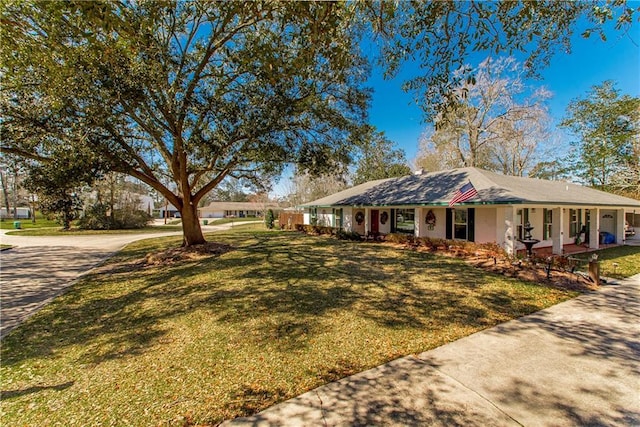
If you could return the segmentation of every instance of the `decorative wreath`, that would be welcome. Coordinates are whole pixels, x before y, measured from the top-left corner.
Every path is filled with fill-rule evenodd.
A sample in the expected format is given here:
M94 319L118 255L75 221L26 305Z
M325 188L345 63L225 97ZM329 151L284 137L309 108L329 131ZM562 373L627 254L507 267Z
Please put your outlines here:
M433 226L435 226L436 222L436 217L432 210L429 210L426 216L425 220L426 224Z
M364 220L364 214L362 212L358 212L356 215L356 221L358 224L359 226Z
M388 213L387 212L383 212L380 216L380 223L384 225L388 221L389 217Z

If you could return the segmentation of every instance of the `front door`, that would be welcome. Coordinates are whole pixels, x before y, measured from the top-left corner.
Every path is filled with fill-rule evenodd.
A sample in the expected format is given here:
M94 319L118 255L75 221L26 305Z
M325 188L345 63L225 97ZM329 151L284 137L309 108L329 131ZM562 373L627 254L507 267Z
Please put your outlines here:
M371 210L371 232L374 233L379 233L379 210Z
M601 217L600 218L600 232L607 232L611 234L616 235L616 210L601 210L600 213Z

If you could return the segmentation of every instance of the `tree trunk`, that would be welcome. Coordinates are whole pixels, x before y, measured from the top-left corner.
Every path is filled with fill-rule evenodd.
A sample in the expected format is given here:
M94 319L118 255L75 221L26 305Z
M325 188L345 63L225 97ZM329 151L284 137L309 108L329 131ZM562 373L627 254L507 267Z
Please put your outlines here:
M71 212L70 214L69 210L65 209L65 210L63 213L63 230L67 231L70 230L71 222Z
M8 220L10 213L10 206L9 202L7 184L6 182L4 173L0 172L0 180L2 187L6 209L6 216Z
M183 230L183 246L189 246L207 243L203 235L198 216L196 207L190 204L185 203L180 212L181 213Z

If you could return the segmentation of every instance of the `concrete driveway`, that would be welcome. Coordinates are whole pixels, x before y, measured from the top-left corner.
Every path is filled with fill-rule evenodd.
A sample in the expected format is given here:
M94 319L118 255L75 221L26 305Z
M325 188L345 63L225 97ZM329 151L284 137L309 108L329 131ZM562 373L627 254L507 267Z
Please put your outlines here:
M0 339L22 322L58 295L76 279L100 263L127 244L137 240L174 235L181 235L182 231L174 231L154 233L110 235L71 236L22 236L18 234L8 235L6 233L14 230L0 230L0 243L14 245L12 249L0 252ZM204 232L218 231L230 228L230 224L202 226Z
M368 425L407 426L639 426L640 419L640 274L615 285L606 285L602 289L513 321L508 322L421 354L403 358L316 389L250 417L227 421L224 426L363 426Z

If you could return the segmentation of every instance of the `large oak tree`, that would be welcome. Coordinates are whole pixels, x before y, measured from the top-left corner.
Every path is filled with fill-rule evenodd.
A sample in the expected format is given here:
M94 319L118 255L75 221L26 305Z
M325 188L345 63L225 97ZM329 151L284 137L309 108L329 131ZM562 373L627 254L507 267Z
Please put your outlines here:
M2 117L3 151L21 155L44 164L53 164L57 152L92 151L103 169L128 173L163 194L182 214L185 246L205 242L197 217L197 202L228 176L252 178L262 173L275 173L285 162L297 163L301 169L319 172L338 169L348 162L352 148L351 133L363 123L368 94L360 85L366 77L366 63L354 47L353 6L342 3L280 2L15 2L2 8Z
M2 150L48 165L62 149L68 158L76 151L95 155L86 161L102 170L128 173L161 193L182 212L185 245L205 242L197 218L197 203L228 176L247 178L276 173L285 163L295 163L299 170L315 173L336 172L349 161L355 140L354 131L364 123L368 92L362 88L367 66L359 51L358 34L366 34L367 23L384 43L381 56L389 76L393 76L404 60L419 59L425 73L409 82L429 118L457 83L451 72L458 70L472 51L529 52L527 63L531 70L545 64L559 43L567 49L576 21L585 15L598 31L602 23L615 19L622 28L631 24L635 11L620 0L601 3L544 1L534 2L281 2L131 1L4 2L0 8L3 42L0 48L2 86L0 94Z

